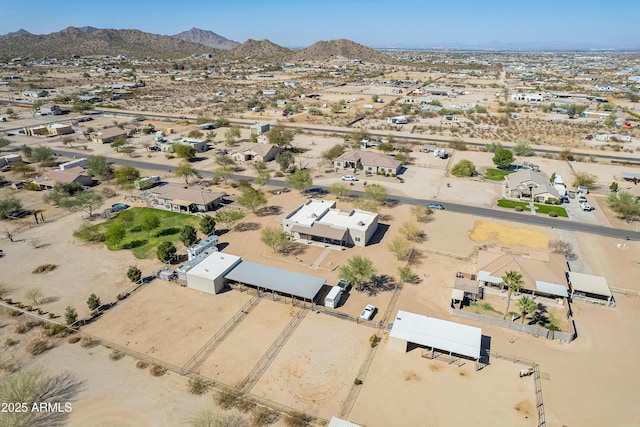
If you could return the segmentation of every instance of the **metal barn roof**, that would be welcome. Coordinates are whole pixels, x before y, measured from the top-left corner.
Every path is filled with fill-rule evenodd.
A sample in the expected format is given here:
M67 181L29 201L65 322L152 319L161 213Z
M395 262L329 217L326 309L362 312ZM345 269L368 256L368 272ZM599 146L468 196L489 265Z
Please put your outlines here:
M226 279L278 292L285 294L292 295L312 301L325 283L325 279L281 269L250 262L242 261L224 276Z
M464 356L479 360L481 348L482 330L479 328L399 310L394 321L390 336L395 338Z
M611 297L612 293L606 280L604 277L598 276L575 272L569 272L569 280L574 291L583 292L596 295Z
M548 282L540 281L536 281L535 283L537 291L543 293L551 295L564 297L568 297L568 293L566 287L558 284Z
M353 423L343 419L338 418L334 416L335 417L332 417L328 425L328 427L362 427L361 425Z

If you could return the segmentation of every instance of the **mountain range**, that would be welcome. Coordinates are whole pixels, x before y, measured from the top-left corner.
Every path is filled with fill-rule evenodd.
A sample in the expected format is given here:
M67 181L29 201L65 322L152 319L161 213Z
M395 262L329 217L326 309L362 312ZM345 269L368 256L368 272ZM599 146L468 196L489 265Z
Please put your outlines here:
M229 50L241 44L239 42L227 39L211 31L199 29L194 27L187 31L182 32L171 37L199 44L222 50Z
M61 31L43 35L34 35L23 29L0 36L0 58L6 60L17 57L30 58L43 58L102 55L125 55L140 58L182 58L194 54L209 54L220 59L242 59L249 58L266 61L290 61L344 59L359 59L366 62L386 63L393 61L391 57L379 51L345 39L318 42L304 49L294 50L280 46L268 40L248 40L242 44L225 38L213 32L196 28L171 36L153 34L131 29L101 29L88 27L69 27Z

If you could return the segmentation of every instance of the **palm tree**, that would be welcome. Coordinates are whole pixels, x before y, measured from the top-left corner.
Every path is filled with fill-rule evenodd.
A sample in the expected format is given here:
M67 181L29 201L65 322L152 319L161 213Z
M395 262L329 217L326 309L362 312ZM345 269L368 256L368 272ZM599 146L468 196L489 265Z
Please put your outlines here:
M508 289L507 302L506 309L504 314L503 319L506 319L509 311L510 301L511 296L514 291L516 292L520 291L523 287L524 282L521 274L516 271L509 271L501 278L503 283Z
M524 323L525 318L527 314L531 314L535 311L537 307L537 303L532 298L527 296L523 296L523 297L519 299L517 304L520 310L521 314L521 322Z

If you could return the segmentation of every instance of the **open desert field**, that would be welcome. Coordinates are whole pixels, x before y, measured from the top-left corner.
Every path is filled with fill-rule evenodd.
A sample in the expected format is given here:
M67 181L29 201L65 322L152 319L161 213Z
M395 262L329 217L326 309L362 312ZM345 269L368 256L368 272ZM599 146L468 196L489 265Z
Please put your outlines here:
M85 328L86 332L99 338L119 344L139 352L175 365L181 366L203 346L249 299L247 295L237 292L228 292L217 295L211 295L159 280L143 286L124 302L108 312L98 321Z
M369 337L375 332L371 328L325 315L310 312L303 320L264 374L250 392L328 419L341 412L342 402L346 398L369 348Z
M239 386L278 336L299 310L295 307L271 301L267 295L253 310L220 345L206 360L199 369L199 373L204 376L232 386Z
M466 361L460 368L456 363L449 365L445 358L433 360L421 358L421 348L416 348L407 353L401 353L388 348L386 338L381 342L349 419L354 422L371 427L399 425L410 427L459 425L492 426L498 425L521 426L537 426L533 379L529 377L520 378L518 372L524 366L501 360L493 361L481 371L476 371L474 362Z
M330 286L339 280L338 267L356 253L374 259L378 272L389 276L389 288L370 294L352 290L338 310L356 317L365 304L372 303L380 309L373 320L392 319L398 308L453 321L448 308L455 271L474 272L476 266L471 258L479 245L495 243L542 248L559 235L557 230L478 218L446 211L435 212L430 222L420 225L427 237L416 245L417 252L412 269L420 280L418 284L405 284L394 307L389 305L399 265L387 248L403 222L413 220L408 206L384 206L380 212L381 233L368 247L339 250L304 244L288 256L276 255L259 241L262 227L278 225L284 214L305 200L297 191L275 195L268 192L269 209L262 215L249 214L220 238L225 251L253 261L325 278ZM549 377L542 382L548 425L627 425L638 421L627 403L640 398L634 390L636 379L632 355L637 350L633 340L640 299L615 295L619 300L616 309L573 304L579 339L567 345L475 323L492 339L492 350L535 360ZM371 427L392 425L398 412L406 416L405 425L435 425L464 424L472 418L479 425L491 425L498 418L511 425L534 426L536 418L532 380L517 377L519 366L498 359L477 373L470 362L461 368L419 358L419 350L397 355L386 348L386 332L349 418ZM139 265L146 274L162 267L156 260L136 260L129 251L109 251L101 245L84 245L71 236L82 221L80 214L51 213L46 223L18 233L19 243L2 242L7 256L0 261L27 260L6 271L10 297L21 299L28 288L37 286L53 299L42 306L61 315L67 305L75 305L84 316L86 297L94 291L107 303L130 284L125 274L127 265ZM284 405L328 418L339 413L369 348L371 328L310 311L250 392ZM85 332L181 367L251 296L234 291L212 296L157 280L143 287L86 328ZM76 413L70 417L70 425L83 425L87 420L124 407L123 415L103 425L127 425L174 407L161 399L175 399L175 415L163 417L156 425L187 425L190 414L213 403L210 399L166 392L172 387L185 389L186 380L169 374L158 379L135 367L133 359L109 360L106 348L83 349L64 343L41 358L57 370L58 365L46 358L60 353L70 365L83 364L75 373L91 382L87 391L80 394ZM233 385L241 383L298 309L264 299L200 366L200 374ZM596 274L605 275L613 286L635 289L639 248L636 241L618 249L615 239L577 235L580 253ZM466 199L481 191L495 192L495 186L443 177L444 170L431 165L411 171L434 184L417 188L407 183L387 183L384 178L371 178L404 194L450 191L446 198ZM134 401L135 386L113 398L107 396L134 377L148 393L162 396L156 405L145 397ZM609 408L592 418L570 409L601 398ZM31 274L33 266L50 261L60 267L42 277ZM90 369L111 373L101 390L91 379ZM617 387L603 397L583 387L585 377L594 390L609 389L613 378ZM36 238L47 244L37 249L27 243ZM338 208L349 211L351 202L339 201ZM329 183L340 178L327 173L322 179ZM362 190L362 181L353 186Z

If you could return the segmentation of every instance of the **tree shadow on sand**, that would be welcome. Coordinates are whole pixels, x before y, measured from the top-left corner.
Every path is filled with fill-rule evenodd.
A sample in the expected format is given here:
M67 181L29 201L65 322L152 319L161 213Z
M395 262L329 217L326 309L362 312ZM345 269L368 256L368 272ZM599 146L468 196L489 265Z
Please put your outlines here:
M262 226L258 223L251 222L247 222L245 223L241 223L236 225L233 229L233 231L239 232L254 231L259 230Z
M359 291L364 292L369 296L376 296L379 292L392 291L397 288L397 283L393 277L386 275L380 275L374 277L371 282L366 283L360 286Z
M256 211L256 215L260 217L280 215L282 212L282 207L280 206L266 206Z
M307 245L302 244L295 242L287 242L281 250L280 253L287 256L299 256L304 254L307 250Z

